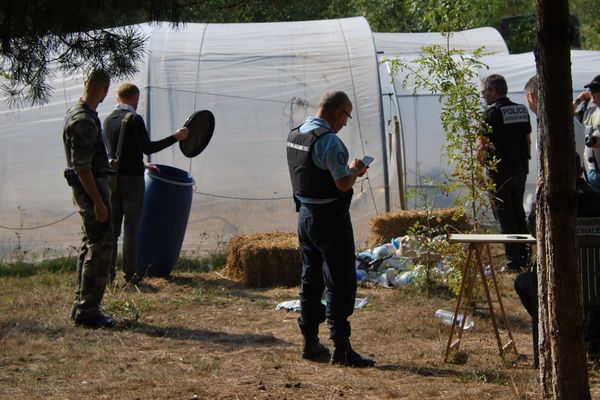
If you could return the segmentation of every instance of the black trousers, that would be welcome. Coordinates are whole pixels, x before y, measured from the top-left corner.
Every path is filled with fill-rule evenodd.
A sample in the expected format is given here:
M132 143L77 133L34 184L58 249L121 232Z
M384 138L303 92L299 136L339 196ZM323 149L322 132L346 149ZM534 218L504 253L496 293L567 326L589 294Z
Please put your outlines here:
M526 218L523 206L523 199L527 174L523 174L505 178L507 179L493 178L496 185L496 191L491 197L492 210L500 225L501 233L506 234L520 234L528 233L528 228L526 222ZM505 265L510 269L519 269L527 266L527 253L526 244L515 243L504 245L505 251Z
M300 293L301 314L297 322L305 338L311 340L317 337L319 324L327 319L331 340L340 344L347 341L351 333L348 317L353 313L357 286L355 267L355 247L352 226L348 208L330 204L328 205L302 205L299 210L298 231L302 261L302 269ZM323 293L325 293L326 304L322 303Z
M514 283L514 287L523 305L532 318L537 312L537 274L531 271L527 271L517 275ZM586 342L600 341L600 313L598 310L588 307L584 307L584 334ZM538 268L535 264L531 268Z

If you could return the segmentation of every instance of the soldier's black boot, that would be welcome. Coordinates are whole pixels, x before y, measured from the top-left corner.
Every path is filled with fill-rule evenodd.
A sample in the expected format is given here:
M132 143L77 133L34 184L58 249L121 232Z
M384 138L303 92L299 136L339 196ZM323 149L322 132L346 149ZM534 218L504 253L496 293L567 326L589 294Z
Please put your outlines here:
M116 324L116 322L110 315L98 310L98 312L91 316L82 317L79 315L74 318L74 322L76 326L82 326L88 328L113 328Z
M324 345L319 342L318 337L313 338L305 338L302 353L302 358L307 360L316 361L325 361L329 360L330 356L330 352L328 347Z
M375 365L375 361L371 359L363 357L355 351L352 348L349 341L345 341L343 342L334 344L334 349L331 358L330 363L333 365L342 365L355 368L363 368L372 367Z

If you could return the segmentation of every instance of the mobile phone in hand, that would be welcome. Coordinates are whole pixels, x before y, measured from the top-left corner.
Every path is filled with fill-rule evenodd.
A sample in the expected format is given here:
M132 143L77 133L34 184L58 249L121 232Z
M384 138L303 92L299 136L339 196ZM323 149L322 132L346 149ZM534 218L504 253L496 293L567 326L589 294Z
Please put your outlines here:
M367 155L363 157L362 162L365 166L365 167L369 166L369 164L375 159L372 157Z

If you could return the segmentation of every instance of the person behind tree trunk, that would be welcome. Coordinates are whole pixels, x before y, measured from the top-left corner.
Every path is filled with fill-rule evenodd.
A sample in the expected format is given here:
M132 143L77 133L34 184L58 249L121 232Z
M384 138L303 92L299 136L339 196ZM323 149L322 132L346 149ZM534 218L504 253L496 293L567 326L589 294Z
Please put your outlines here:
M597 139L600 137L600 75L598 75L588 84L584 86L587 90L581 92L573 102L575 113L579 115L585 128L585 147L583 160L585 167L586 176L589 183L596 188L600 188L600 140ZM589 105L590 101L593 104Z
M596 217L600 217L600 212L598 205L600 202L600 190L594 188L582 177L583 171L581 161L576 153L577 178L576 182L577 200L577 218ZM534 317L537 312L537 267L536 263L532 263L531 269L521 273L515 278L514 284L514 288L519 297L521 302L531 317ZM587 307L584 311L584 336L586 343L588 355L591 359L600 360L600 311ZM535 203L527 219L530 234L535 237L536 235L536 214Z

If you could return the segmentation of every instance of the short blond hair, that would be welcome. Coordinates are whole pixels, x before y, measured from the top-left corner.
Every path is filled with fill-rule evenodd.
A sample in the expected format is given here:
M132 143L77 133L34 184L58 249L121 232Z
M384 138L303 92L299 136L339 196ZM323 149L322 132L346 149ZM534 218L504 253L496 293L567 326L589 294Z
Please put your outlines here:
M126 82L118 86L116 93L118 98L121 99L129 100L140 93L139 89L136 85L132 83Z

